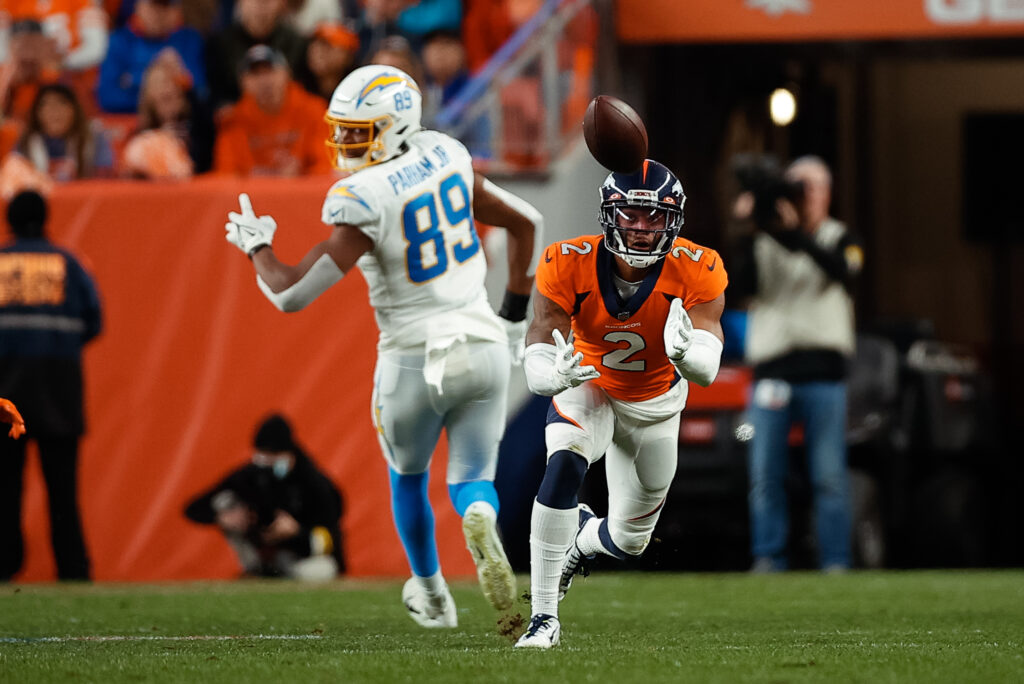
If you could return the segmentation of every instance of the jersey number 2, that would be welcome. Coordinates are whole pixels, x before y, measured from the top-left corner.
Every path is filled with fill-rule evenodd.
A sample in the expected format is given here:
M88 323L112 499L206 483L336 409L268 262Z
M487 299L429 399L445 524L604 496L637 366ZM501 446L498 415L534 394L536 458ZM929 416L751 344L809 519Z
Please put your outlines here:
M642 336L634 332L624 331L615 331L605 335L604 340L616 344L625 342L629 347L616 349L602 356L602 365L609 368L628 371L641 372L645 370L645 361L642 359L626 360L631 356L646 348L646 342Z
M428 191L416 196L405 205L403 212L403 232L408 245L406 252L406 264L410 280L415 283L424 283L442 274L448 269L449 261L445 239L437 208L437 198L433 192ZM439 187L440 202L447 228L454 228L464 221L468 222L470 242L466 244L464 239L451 245L452 255L457 263L464 263L479 251L480 245L473 218L469 191L461 175L456 173L442 181ZM457 196L454 203L452 197L453 191Z

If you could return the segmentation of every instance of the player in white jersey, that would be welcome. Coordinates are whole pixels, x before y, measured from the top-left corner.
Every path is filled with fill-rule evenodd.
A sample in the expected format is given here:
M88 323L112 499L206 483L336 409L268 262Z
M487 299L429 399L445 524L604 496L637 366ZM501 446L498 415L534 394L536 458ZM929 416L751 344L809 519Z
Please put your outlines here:
M260 289L281 311L296 311L307 305L356 266L365 274L380 333L372 406L381 448L389 466L393 514L413 575L403 588L403 601L413 620L426 627L456 627L456 608L441 572L434 535L433 513L427 497L428 465L443 427L449 443L447 479L451 501L463 520L463 528L485 596L499 611L512 606L516 584L496 529L498 498L493 484L499 442L503 433L510 363L521 361L527 308L543 221L535 208L474 172L468 151L452 137L420 128L421 98L414 80L396 68L372 65L355 70L335 90L325 118L331 133L326 143L336 168L353 173L330 187L323 205L322 221L331 227L330 237L313 247L296 266L285 265L276 258L270 245L277 226L270 216L256 216L247 195L240 195L241 213L230 212L226 238L251 257ZM509 282L501 311L496 315L488 304L484 283L486 264L473 219L508 230Z

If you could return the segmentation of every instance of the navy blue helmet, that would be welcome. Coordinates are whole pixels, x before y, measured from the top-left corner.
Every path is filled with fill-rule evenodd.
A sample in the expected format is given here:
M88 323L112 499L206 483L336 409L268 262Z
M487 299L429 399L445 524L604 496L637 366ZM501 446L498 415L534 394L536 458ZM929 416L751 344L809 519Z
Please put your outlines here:
M608 175L601 188L600 222L605 235L605 246L631 266L638 268L650 267L668 254L683 225L683 208L686 198L680 181L668 168L656 161L647 158L637 172L628 174L614 172Z

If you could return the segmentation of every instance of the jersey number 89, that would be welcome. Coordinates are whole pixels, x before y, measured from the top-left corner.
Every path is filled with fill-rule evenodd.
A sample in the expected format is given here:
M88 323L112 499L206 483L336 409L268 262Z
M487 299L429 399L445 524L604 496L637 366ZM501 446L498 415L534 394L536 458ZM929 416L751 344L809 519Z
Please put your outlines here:
M408 245L406 252L406 264L410 280L415 283L423 283L440 275L448 269L449 261L445 239L437 208L437 198L434 193L428 191L417 196L407 203L403 211L403 232ZM456 173L442 181L439 187L440 201L446 223L449 228L455 228L464 221L468 222L469 244L465 244L464 239L451 245L452 255L457 263L461 264L476 254L480 248L480 242L475 229L469 191L461 175ZM454 204L451 198L454 190L459 196Z

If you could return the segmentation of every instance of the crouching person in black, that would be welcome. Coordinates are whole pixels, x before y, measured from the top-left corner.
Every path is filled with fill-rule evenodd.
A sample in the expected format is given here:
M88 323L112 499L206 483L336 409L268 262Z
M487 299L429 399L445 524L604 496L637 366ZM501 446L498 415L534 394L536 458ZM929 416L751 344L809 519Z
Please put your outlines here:
M291 427L281 415L272 415L261 424L254 437L251 462L232 472L214 487L195 498L184 510L188 518L200 524L217 524L237 554L245 577L283 577L312 580L329 579L345 571L340 523L343 507L340 492L293 440Z

